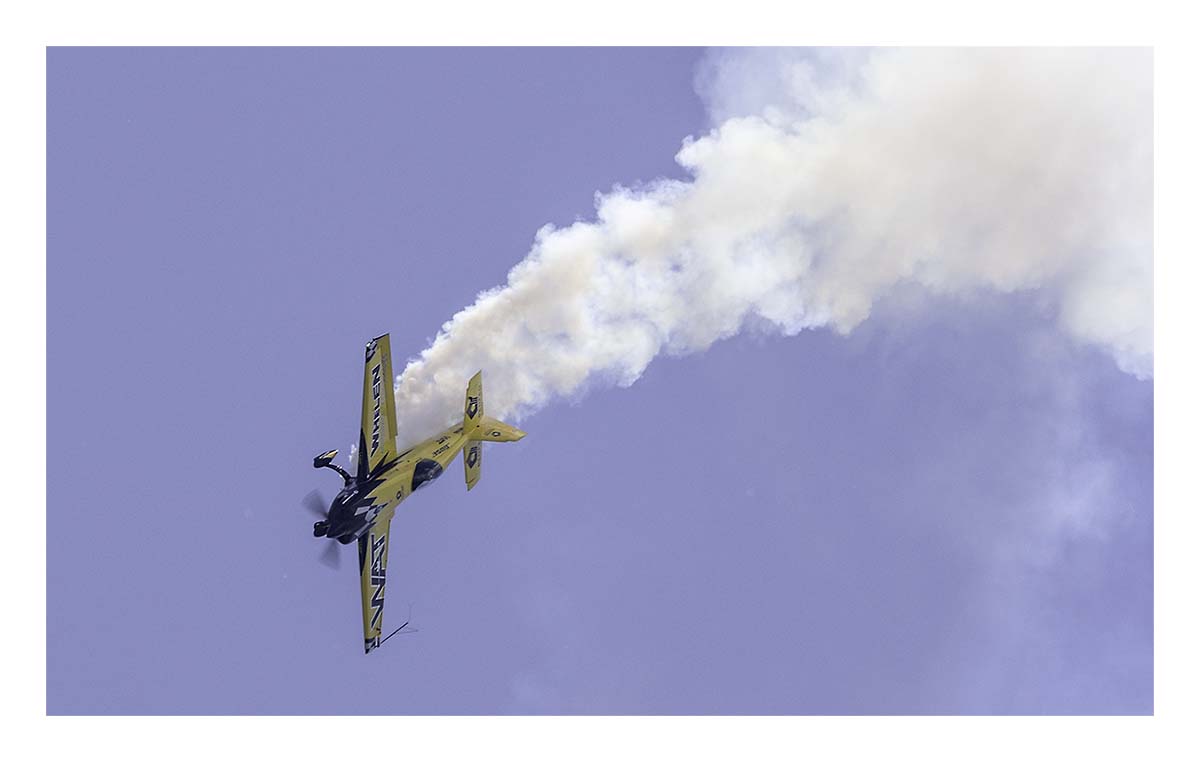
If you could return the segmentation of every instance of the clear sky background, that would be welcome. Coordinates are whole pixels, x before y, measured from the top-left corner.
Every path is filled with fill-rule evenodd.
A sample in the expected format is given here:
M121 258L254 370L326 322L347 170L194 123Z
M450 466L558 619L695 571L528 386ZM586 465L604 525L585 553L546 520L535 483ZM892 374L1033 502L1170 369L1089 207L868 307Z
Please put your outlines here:
M848 338L819 329L788 339L750 331L691 357L658 359L630 389L602 389L524 420L525 441L488 450L482 481L468 496L457 466L400 510L392 528L386 622L397 626L409 612L418 631L364 657L353 549L336 573L321 564L302 497L316 486L332 497L340 481L311 467L311 456L332 446L348 450L357 433L363 341L390 331L397 370L479 291L501 283L542 225L590 217L595 190L682 173L672 159L682 139L710 128L692 78L702 50L190 50L52 49L48 55L48 437L47 701L49 713L554 713L1147 713L1152 712L1152 383L1122 373L1107 354L1065 340L1037 294L937 300L899 292Z

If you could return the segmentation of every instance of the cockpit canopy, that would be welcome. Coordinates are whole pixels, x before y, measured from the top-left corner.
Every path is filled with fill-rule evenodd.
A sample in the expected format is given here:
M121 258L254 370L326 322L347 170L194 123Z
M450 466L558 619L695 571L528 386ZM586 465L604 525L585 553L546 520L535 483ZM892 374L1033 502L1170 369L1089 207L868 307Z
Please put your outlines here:
M412 483L410 488L414 491L437 478L442 474L443 468L436 460L428 459L423 459L418 461L414 468Z

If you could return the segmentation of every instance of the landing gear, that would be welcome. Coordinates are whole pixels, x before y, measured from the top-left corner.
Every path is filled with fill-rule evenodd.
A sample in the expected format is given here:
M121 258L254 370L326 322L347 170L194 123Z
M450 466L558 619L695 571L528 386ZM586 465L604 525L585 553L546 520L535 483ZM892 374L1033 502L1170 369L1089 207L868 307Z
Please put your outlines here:
M313 524L313 531L314 537L321 537L326 536L328 529L328 521L319 521Z
M325 452L319 455L314 458L313 463L314 468L329 468L337 472L343 479L345 484L348 485L353 481L351 475L342 468L332 462L338 451L336 449Z

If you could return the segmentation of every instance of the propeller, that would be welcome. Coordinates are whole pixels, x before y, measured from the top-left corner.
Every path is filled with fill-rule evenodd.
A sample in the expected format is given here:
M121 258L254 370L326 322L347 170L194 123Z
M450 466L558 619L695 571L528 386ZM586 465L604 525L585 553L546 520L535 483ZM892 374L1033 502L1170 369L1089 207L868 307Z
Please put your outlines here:
M303 507L321 520L328 519L327 508L330 504L319 491L314 489L306 495L302 501ZM340 560L341 556L339 542L328 540L319 556L320 563L335 570L340 568Z
M321 520L327 518L327 509L330 503L326 501L319 491L314 489L306 495L303 501L303 506Z
M326 540L325 544L326 546L319 556L321 563L332 569L336 570L340 568L340 544L335 541L330 540Z

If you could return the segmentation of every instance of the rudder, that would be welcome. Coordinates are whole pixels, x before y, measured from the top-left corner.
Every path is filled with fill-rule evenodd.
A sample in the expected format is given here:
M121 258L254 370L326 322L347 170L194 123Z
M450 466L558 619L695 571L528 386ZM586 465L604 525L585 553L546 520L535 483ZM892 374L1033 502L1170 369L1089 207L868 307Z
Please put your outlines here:
M483 416L473 433L468 438L472 441L507 442L519 441L526 435L524 431L491 417Z

